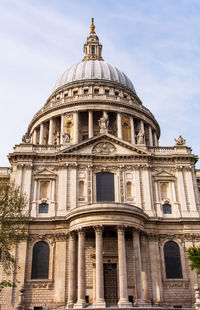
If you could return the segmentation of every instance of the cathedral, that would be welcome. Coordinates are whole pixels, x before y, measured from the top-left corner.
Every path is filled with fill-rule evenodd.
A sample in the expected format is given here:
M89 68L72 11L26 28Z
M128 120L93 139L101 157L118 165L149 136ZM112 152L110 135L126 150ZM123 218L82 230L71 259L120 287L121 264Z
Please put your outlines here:
M27 208L31 216L27 240L19 243L13 251L18 265L10 279L16 283L16 287L3 289L0 295L1 310L34 310L80 308L105 308L113 306L121 308L144 307L167 307L176 308L193 307L195 298L194 286L198 284L198 277L196 271L191 271L187 255L187 248L200 245L200 203L199 190L200 172L194 168L198 158L194 155L182 136L177 137L173 146L159 147L160 127L150 110L143 105L130 79L115 66L105 61L102 56L102 48L92 19L90 32L84 45L84 56L82 60L65 71L58 79L51 94L42 108L34 115L20 144L16 145L9 155L10 168L0 167L0 177L13 180L27 196ZM5 278L1 271L0 280Z

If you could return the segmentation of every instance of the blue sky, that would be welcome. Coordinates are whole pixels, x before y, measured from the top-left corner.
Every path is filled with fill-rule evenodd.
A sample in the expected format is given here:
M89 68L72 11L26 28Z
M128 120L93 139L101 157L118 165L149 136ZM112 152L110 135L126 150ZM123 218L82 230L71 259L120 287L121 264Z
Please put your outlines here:
M25 133L29 123L34 115L44 104L50 94L55 82L65 69L81 60L83 56L83 45L89 32L91 17L95 18L96 31L103 46L103 54L104 60L110 62L126 73L133 83L140 98L145 106L151 110L161 127L160 145L173 146L175 139L181 134L186 140L187 145L192 147L193 152L200 156L200 145L199 141L200 123L200 0L192 0L83 0L1 0L0 21L0 92L1 96L0 105L0 139L1 143L0 166L9 166L7 159L7 154L12 151L13 146L21 142L21 137Z

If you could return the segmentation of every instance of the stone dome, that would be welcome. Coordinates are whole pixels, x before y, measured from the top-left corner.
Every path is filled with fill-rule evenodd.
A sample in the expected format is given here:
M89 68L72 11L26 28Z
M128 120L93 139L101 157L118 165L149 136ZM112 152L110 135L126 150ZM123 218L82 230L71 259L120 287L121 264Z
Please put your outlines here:
M63 73L57 81L53 89L53 92L63 86L73 82L77 82L83 80L101 80L113 82L121 85L128 88L135 93L136 93L133 85L129 78L121 71L111 64L102 60L86 60L79 63L73 65Z

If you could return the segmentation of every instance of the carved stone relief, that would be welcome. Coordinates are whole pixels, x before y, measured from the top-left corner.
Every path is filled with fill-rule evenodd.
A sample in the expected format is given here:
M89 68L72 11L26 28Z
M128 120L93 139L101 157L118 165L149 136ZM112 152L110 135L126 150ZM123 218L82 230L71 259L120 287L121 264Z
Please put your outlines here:
M111 153L115 153L116 151L116 147L112 144L108 142L101 142L97 144L93 147L92 154L97 155L110 155Z

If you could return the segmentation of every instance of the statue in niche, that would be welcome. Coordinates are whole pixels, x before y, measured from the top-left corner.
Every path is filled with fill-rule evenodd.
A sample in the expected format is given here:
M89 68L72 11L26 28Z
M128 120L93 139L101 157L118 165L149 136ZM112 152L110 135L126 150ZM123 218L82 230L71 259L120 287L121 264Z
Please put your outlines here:
M66 143L70 143L70 137L71 139L70 134L68 127L66 133L63 134L64 142Z
M108 133L108 128L109 122L108 113L104 111L102 116L98 121L100 129L100 133L102 134L104 133Z
M176 145L185 145L186 141L181 135L180 135L178 139L175 139Z
M25 143L29 143L27 144L31 143L31 138L28 134L27 131L22 137L22 142Z
M144 144L144 132L140 131L139 132L137 135L137 144Z
M55 134L55 144L58 145L60 144L60 135L59 131L56 131Z

